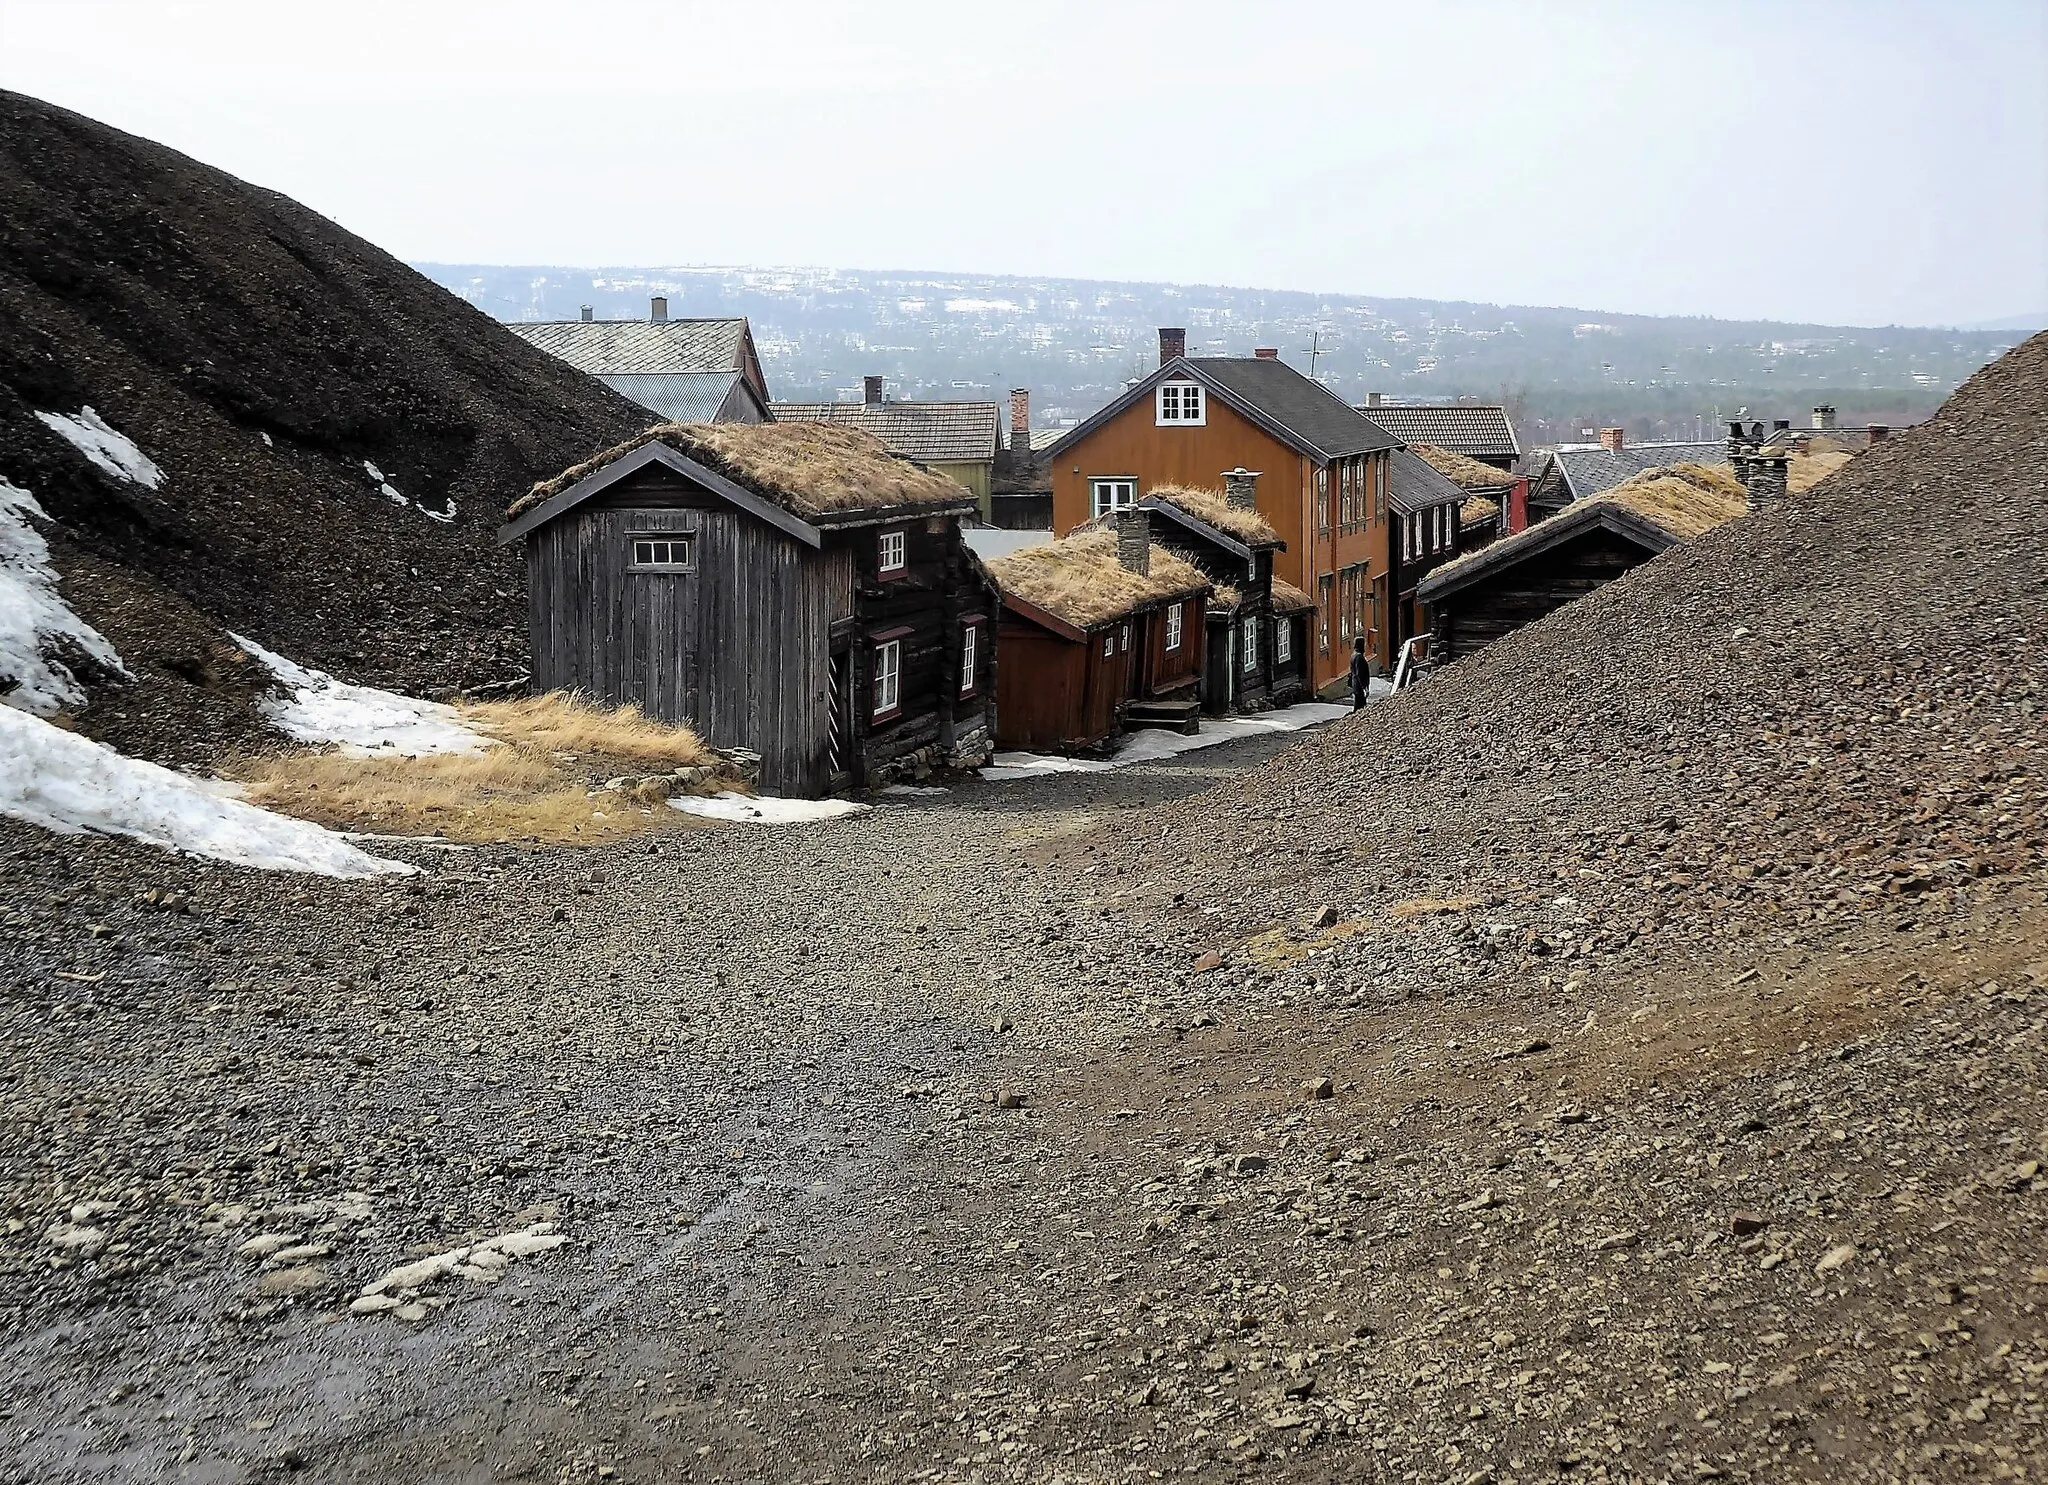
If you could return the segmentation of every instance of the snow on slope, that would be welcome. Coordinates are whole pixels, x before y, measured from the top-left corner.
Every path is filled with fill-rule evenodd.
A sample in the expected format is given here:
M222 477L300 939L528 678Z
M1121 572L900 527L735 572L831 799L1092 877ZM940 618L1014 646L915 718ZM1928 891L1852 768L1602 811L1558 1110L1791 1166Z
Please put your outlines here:
M415 871L409 864L373 857L320 827L209 792L195 781L156 765L131 759L16 708L0 706L0 813L64 834L97 833L127 836L157 846L258 868L357 878Z
M128 673L111 644L66 605L56 592L58 576L50 563L48 545L29 519L48 517L31 493L0 478L0 704L47 716L86 699L70 669L47 653L53 645L68 644L114 672Z
M336 743L349 756L385 754L416 757L432 754L480 754L496 742L467 727L454 707L337 680L329 674L304 668L239 635L230 635L241 648L260 661L293 693L289 700L266 700L264 712L279 729L298 741L316 744Z
M164 478L161 470L128 438L107 424L91 406L85 406L75 418L49 412L37 412L35 416L69 442L92 463L113 476L155 489L159 488Z
M1102 772L1135 764L1164 761L1181 754L1248 737L1302 730L1330 722L1350 712L1349 705L1309 702L1258 714L1200 721L1198 734L1192 736L1152 729L1133 732L1108 761L1021 752L1002 753L978 772L986 780L1007 781L1068 772Z
M777 825L807 823L841 817L866 811L868 805L840 799L807 800L764 796L758 797L727 791L712 797L679 797L668 800L671 807L689 814L717 820Z

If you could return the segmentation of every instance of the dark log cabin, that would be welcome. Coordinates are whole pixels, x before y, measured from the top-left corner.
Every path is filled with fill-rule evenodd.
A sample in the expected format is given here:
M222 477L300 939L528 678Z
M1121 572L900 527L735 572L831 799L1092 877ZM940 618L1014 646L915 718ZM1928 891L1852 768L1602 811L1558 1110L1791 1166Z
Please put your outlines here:
M1397 658L1401 646L1428 628L1417 595L1418 585L1432 569L1455 558L1459 552L1464 491L1413 451L1403 448L1393 454L1391 502L1394 518L1391 589L1397 596L1392 620Z
M805 797L868 788L939 765L977 765L992 752L997 596L985 570L962 541L959 523L977 504L964 486L887 452L870 434L828 425L665 425L540 485L512 508L499 540L527 546L533 686L577 692L693 728L711 747L758 753L763 791Z
M1113 740L1126 723L1145 722L1196 728L1204 647L1204 608L1211 584L1201 571L1150 540L1150 512L1129 509L1116 518L1115 530L1096 528L991 561L989 568L1001 592L1000 648L1004 657L997 708L998 740L1003 747L1084 750Z
M1274 557L1286 544L1256 508L1257 473L1239 468L1224 473L1222 493L1169 485L1155 488L1137 504L1151 513L1153 539L1200 569L1215 584L1207 603L1207 654L1201 700L1203 710L1212 715L1259 711L1303 699L1306 693L1306 621L1293 601L1275 605ZM1312 610L1314 604L1296 589L1279 584Z
M1419 594L1434 633L1433 658L1440 663L1466 655L1596 589L1665 550L1745 513L1748 508L1740 485L1726 472L1694 464L1646 473L1568 507L1548 519L1438 568L1419 584Z

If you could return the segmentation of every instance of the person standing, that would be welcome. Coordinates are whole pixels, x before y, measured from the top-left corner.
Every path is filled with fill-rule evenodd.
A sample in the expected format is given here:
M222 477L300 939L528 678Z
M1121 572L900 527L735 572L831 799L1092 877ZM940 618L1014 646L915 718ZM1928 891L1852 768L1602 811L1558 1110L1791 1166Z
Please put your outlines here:
M1354 639L1354 648L1350 663L1350 683L1354 710L1364 707L1369 694L1370 668L1363 635Z

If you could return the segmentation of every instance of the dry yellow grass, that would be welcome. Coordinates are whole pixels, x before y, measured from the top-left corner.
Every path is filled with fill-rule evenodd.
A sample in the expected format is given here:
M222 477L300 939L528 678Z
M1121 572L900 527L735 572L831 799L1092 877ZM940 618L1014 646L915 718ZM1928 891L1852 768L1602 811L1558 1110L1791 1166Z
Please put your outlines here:
M1117 534L1112 531L1094 529L990 561L987 566L1002 592L1042 609L1077 628L1086 629L1112 622L1153 604L1206 592L1210 580L1193 566L1156 543L1150 549L1148 574L1141 575L1124 568L1117 559Z
M690 818L666 807L667 781L653 780L622 789L603 788L604 780L715 764L717 760L688 729L655 724L630 707L605 712L553 692L524 700L462 704L465 719L503 744L473 755L355 757L336 751L270 753L233 760L224 771L255 804L335 829L394 835L435 836L466 844L597 844L657 827L692 828Z
M1271 580L1272 605L1275 611L1282 613L1293 613L1312 610L1317 606L1315 601L1305 592L1276 577Z
M800 517L907 506L932 506L971 501L973 497L960 483L891 453L870 433L840 425L800 422L783 424L662 424L536 485L506 512L513 519L645 444L660 441Z
M1515 476L1464 455L1431 444L1409 444L1410 451L1422 459L1438 472L1467 491L1484 491L1505 490L1514 484Z
M1827 451L1794 456L1788 464L1787 485L1788 493L1799 494L1812 488L1852 460L1854 455L1843 451Z
M1281 539L1277 531L1255 510L1245 510L1230 506L1222 493L1167 484L1146 492L1146 501L1156 500L1172 506L1249 546L1256 546L1279 543Z

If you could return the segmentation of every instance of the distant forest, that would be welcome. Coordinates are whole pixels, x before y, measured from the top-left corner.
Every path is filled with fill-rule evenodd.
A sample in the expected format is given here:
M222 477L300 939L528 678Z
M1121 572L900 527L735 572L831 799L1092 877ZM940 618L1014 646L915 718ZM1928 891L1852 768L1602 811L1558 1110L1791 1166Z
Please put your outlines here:
M1078 422L1155 363L1158 326L1186 328L1190 355L1243 355L1267 345L1353 403L1376 391L1396 401L1502 400L1512 408L1525 445L1582 440L1600 426L1624 426L1634 441L1711 436L1724 417L1805 419L1815 403L1832 403L1843 423L1905 425L1925 417L1962 381L2021 337L2013 333L1905 327L1866 328L1613 314L1599 311L1196 286L898 271L716 268L592 268L419 264L419 270L497 319L572 319L586 303L602 318L645 317L651 295L666 294L672 316L748 316L775 398L789 400L857 399L863 374L883 374L891 398L996 400L1014 386L1031 388L1037 426Z

